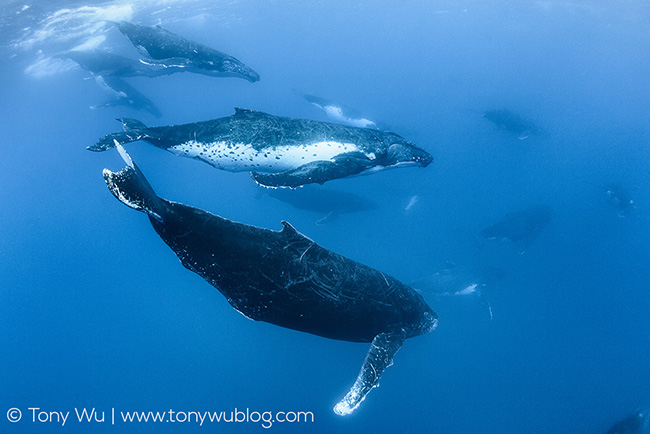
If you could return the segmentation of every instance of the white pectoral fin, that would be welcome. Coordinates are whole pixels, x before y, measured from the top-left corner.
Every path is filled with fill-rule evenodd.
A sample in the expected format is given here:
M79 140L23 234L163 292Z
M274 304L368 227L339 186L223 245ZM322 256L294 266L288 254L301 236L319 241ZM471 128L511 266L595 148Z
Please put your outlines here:
M392 365L394 355L401 347L405 339L405 331L400 329L396 332L382 333L376 336L372 342L361 369L353 386L343 399L335 405L334 412L338 415L343 416L351 414L360 404L371 390L378 385L380 377L385 369Z

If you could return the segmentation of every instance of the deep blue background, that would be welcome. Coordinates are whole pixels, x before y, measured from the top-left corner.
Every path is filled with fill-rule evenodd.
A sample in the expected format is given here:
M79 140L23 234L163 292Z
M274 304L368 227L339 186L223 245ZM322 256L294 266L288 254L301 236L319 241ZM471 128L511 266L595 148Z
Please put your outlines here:
M650 7L644 2L487 1L315 2L261 1L215 2L205 0L95 4L85 10L82 3L38 4L11 2L3 5L0 32L0 432L88 432L89 426L69 422L64 429L22 421L12 426L3 416L10 407L71 411L76 407L127 410L298 410L315 412L315 424L273 425L276 432L604 433L616 420L650 404L650 218L650 79ZM183 267L142 216L117 202L104 186L102 168L119 169L124 165L116 152L92 153L84 149L102 135L120 129L116 116L134 117L154 126L226 117L236 105L288 116L324 120L323 114L300 98L300 91L340 101L387 125L434 155L435 162L426 169L404 169L330 182L326 187L357 194L378 203L379 209L341 216L323 225L314 224L323 216L291 207L265 195L246 174L222 172L196 161L174 157L142 142L127 147L160 196L195 206L241 222L278 230L285 219L319 244L411 283L433 275L449 260L464 269L502 268L506 277L471 297L444 297L432 287L418 287L441 318L437 332L407 341L377 388L351 417L339 418L330 409L353 383L368 345L332 341L244 319L213 288ZM101 47L130 48L115 30L91 34L89 25L107 18L163 27L239 58L262 75L260 83L187 74L128 80L162 109L161 119L126 108L89 110L89 106L103 102L106 96L80 68L57 71L32 66L95 36L107 36ZM477 247L476 234L508 213L539 202L554 207L555 217L523 255L506 242ZM482 119L479 111L506 107L536 122L543 131L522 141ZM602 186L618 182L636 202L632 215L619 217ZM93 427L94 432L196 432L194 424ZM201 428L231 432L263 432L256 424L220 424ZM420 199L406 212L411 197Z

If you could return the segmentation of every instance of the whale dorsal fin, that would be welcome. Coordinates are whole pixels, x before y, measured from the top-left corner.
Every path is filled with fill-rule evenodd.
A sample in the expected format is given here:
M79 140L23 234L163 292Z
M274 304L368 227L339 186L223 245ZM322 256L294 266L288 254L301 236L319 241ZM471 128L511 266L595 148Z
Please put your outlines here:
M234 115L237 116L241 116L249 114L267 114L257 110L236 107L234 108L235 112Z
M296 230L290 223L286 221L282 221L283 229L282 227L281 233L287 238L294 240L303 240L312 241L307 237Z
M318 247L315 242L299 232L289 223L285 221L282 221L283 229L279 232L283 237L286 244L284 248L285 249L293 253L299 261L302 261L306 253L311 250L314 246Z

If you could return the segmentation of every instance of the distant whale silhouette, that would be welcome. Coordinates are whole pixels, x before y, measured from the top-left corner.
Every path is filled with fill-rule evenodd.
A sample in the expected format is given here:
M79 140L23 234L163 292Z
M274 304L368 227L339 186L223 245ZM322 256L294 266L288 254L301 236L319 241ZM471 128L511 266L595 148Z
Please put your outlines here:
M357 342L372 342L359 374L352 388L333 410L338 414L347 415L354 411L376 385L384 370L392 364L393 357L406 339L433 331L437 325L437 316L416 291L388 275L323 248L284 221L282 231L273 231L232 221L205 211L158 197L141 172L121 146L116 147L129 166L116 173L104 168L103 175L110 191L124 204L147 215L157 233L179 258L184 266L202 277L221 292L233 307L248 318L333 339Z
M323 218L317 221L317 224L323 224L333 220L342 214L353 213L377 209L377 205L373 202L365 198L352 193L323 188L319 186L306 186L303 188L294 190L284 189L267 189L268 195L278 200L286 203L298 209L324 214Z
M336 122L339 123L351 126L365 128L378 128L377 123L364 117L356 111L353 110L323 98L311 95L304 95L304 98L313 105L323 111L327 117Z
M164 29L159 26L151 27L139 25L123 21L115 24L120 31L147 57L141 60L147 64L213 76L238 77L253 82L260 80L259 76L255 71L238 60L231 56L198 43L191 41Z
M640 411L637 411L625 418L615 423L607 432L607 434L644 434L647 426L648 422L646 415Z
M143 64L137 61L123 56L100 50L78 51L73 50L56 57L70 59L77 63L83 69L91 73L97 84L110 93L113 98L108 102L92 106L92 108L98 108L118 106L127 106L134 109L146 111L157 117L161 117L161 112L151 100L124 81L120 77L141 76L155 77L173 72L163 68L157 68Z
M320 183L353 175L370 174L384 169L409 166L427 167L433 159L430 154L394 133L345 126L316 121L274 116L258 111L237 108L232 116L197 123L149 128L137 120L121 119L125 132L106 135L88 150L101 151L114 147L116 143L123 144L139 140L143 140L175 154L200 160L220 169L234 172L250 170L254 180L264 187L296 187L312 183Z
M539 234L544 227L549 223L553 215L553 211L551 207L544 205L538 205L516 212L509 213L501 220L494 224L487 227L481 231L481 237L487 239L508 240L521 246L521 254Z
M521 140L528 138L531 135L538 134L538 129L534 123L507 109L497 109L495 110L487 110L482 113L483 117L491 122L499 128L517 136Z
M462 265L457 265L453 262L449 262L432 274L409 283L409 285L424 292L447 296L465 296L475 294L480 294L483 288L499 283L504 277L506 272L502 269L497 267L488 267L481 269L476 269Z
M146 111L157 117L161 117L161 113L157 106L150 100L123 80L117 77L111 76L104 76L98 75L95 78L98 83L113 94L114 98L103 104L92 106L96 108L118 106L127 106L134 109Z

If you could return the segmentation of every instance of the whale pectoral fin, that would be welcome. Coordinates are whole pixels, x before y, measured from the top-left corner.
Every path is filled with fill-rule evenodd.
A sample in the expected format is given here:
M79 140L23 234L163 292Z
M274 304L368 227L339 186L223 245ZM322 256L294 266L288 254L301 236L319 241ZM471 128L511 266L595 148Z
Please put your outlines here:
M525 254L527 250L536 238L538 234L532 234L532 235L520 241L518 245L518 253L521 255Z
M335 220L339 217L340 213L335 210L334 210L330 212L325 216L315 222L316 226L323 226L328 223Z
M323 184L324 182L349 176L361 173L370 167L374 163L363 154L359 152L338 155L331 160L324 160L311 162L303 165L296 168L273 174L264 174L256 172L251 172L252 178L261 186L274 188L283 187L295 188L306 184L315 183Z
M335 405L334 410L335 413L342 416L350 414L356 409L366 396L374 387L378 386L378 382L381 375L386 368L392 365L393 357L401 347L405 339L405 331L401 328L398 332L382 333L374 338L354 385L342 400Z

